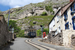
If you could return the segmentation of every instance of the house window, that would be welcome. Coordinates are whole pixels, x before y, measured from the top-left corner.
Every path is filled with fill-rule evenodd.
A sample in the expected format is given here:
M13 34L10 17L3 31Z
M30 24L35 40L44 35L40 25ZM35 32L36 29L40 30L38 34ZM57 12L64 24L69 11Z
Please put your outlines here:
M69 29L69 23L68 21L65 25L65 29Z
M54 24L53 27L55 26Z
M57 23L59 22L58 20Z
M68 11L65 11L64 16L64 20L66 21L68 17L67 12Z
M74 27L75 25L75 18L74 20Z
M75 2L71 7L71 11L75 11Z
M60 30L60 27L59 28Z
M75 15L72 19L73 28L75 31Z
M58 36L61 37L61 35Z
M55 35L52 35L53 38Z

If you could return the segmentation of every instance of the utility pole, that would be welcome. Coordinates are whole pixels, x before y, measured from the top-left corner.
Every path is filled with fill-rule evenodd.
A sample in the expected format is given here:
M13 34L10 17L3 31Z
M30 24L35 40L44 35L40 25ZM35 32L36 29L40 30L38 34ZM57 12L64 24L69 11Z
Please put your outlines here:
M8 31L9 29L9 25L10 13L10 8L9 10L8 14L9 12L8 19Z

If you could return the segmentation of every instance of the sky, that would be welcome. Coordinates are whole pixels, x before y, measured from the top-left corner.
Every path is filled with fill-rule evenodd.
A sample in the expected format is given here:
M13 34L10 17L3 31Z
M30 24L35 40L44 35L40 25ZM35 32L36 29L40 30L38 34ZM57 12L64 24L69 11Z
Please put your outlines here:
M10 9L11 8L15 8L24 6L28 4L33 3L43 2L45 0L1 0L0 3L0 11L5 11Z

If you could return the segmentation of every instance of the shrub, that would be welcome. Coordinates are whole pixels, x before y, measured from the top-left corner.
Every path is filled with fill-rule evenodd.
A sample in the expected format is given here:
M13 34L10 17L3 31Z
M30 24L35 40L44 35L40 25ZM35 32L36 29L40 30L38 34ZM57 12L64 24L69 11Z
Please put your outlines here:
M37 29L37 36L41 36L42 34L40 33L42 33L40 28L38 31ZM44 32L46 32L47 35L49 33L49 29L44 29L43 33Z
M17 37L24 37L24 30L20 30L20 31L17 35Z
M9 21L9 25L13 27L14 28L14 32L17 33L21 30L17 25L16 22L17 21L11 20Z
M16 21L12 20L10 20L9 22L9 26L10 24L13 28L14 26L14 32L17 33L17 37L24 37L24 30L21 30L21 28L17 26Z
M37 36L41 36L41 29L40 29L38 30L37 31Z
M43 16L47 16L47 14L48 13L44 12L40 15Z
M45 9L48 11L53 12L52 6L45 6Z

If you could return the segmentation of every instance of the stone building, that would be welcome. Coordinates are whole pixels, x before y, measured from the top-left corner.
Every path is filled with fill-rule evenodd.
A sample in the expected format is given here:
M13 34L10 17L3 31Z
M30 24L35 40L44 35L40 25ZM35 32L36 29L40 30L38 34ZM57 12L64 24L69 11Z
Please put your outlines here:
M8 42L11 41L12 37L11 39L11 34L9 33L7 24L4 18L4 15L0 15L0 46L3 45Z
M49 41L53 43L53 44L57 44L62 45L69 47L71 46L75 46L75 0L70 0L70 2L64 6L60 8L54 16L52 20L50 21L49 26L49 38L47 38L51 40Z

